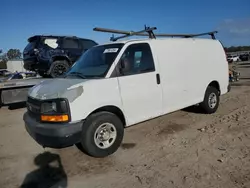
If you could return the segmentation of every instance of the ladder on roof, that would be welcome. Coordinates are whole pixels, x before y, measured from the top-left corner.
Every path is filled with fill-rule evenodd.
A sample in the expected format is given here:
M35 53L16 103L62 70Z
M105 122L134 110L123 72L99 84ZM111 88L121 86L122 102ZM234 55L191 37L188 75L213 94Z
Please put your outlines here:
M145 28L143 30L139 31L127 31L112 29L95 27L93 30L96 31L102 32L113 33L113 35L110 39L110 41L116 41L120 39L132 36L147 36L151 39L156 39L156 35L158 37L177 37L190 38L197 37L201 36L210 35L212 39L216 39L215 37L215 33L218 33L218 31L213 31L204 33L194 34L160 34L162 33L155 34L153 31L157 29L156 27L147 27L145 24ZM114 37L114 34L122 34L122 36Z

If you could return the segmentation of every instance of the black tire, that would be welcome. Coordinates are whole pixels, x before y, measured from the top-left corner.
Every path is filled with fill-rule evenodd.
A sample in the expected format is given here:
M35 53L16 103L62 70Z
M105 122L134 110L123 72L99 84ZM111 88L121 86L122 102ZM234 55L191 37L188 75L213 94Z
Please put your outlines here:
M122 122L115 114L108 112L99 112L89 116L83 126L82 131L81 143L83 151L89 155L93 157L102 158L100 157L105 157L110 155L117 151L121 144L123 139L124 131L124 127ZM101 148L95 143L95 139L93 138L98 134L94 134L100 126L105 123L109 123L113 125L115 127L116 131L116 137L113 142L112 145L107 148Z
M61 76L68 71L70 67L68 62L65 60L61 60L63 61L54 61L51 66L49 72L50 72L50 76L53 78L56 78Z
M208 87L205 93L204 99L200 106L201 106L201 107L204 111L204 113L209 114L215 113L217 110L219 106L220 100L219 91L215 87L209 86ZM210 96L212 96L213 94L215 98L216 96L216 103L214 103L214 106L210 105Z

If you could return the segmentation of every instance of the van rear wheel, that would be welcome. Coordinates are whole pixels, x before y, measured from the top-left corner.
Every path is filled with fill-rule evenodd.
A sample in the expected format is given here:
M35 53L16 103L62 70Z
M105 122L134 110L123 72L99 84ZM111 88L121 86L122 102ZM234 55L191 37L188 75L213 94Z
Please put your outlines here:
M212 86L208 86L208 87L205 94L203 102L200 105L202 109L203 109L205 113L210 114L215 113L217 110L218 109L220 100L218 88L217 90L216 88Z
M84 152L93 157L105 157L112 154L117 151L120 146L122 142L124 133L124 129L122 121L114 114L109 112L99 112L89 116L83 126L82 130L81 145Z

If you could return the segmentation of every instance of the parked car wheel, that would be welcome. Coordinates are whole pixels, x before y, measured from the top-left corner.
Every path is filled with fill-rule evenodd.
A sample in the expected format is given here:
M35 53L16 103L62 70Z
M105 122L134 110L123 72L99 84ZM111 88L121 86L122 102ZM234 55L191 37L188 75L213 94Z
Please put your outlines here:
M215 113L217 111L219 104L220 100L218 88L217 90L216 88L212 86L208 86L208 87L205 94L203 102L202 101L201 106L205 113L210 114Z
M82 131L81 143L83 150L84 151L89 155L93 157L105 157L112 154L117 151L117 150L120 146L122 142L124 133L124 127L122 122L115 114L108 112L99 112L89 116L83 126Z
M51 67L49 72L51 77L54 78L58 77L62 75L67 72L70 67L67 61L65 60L61 61L56 61L52 63Z

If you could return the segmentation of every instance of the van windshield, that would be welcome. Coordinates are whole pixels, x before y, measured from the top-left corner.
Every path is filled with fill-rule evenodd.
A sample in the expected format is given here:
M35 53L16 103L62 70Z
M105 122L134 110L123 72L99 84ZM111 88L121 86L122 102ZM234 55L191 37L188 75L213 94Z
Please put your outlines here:
M71 68L66 74L66 77L73 76L75 76L83 78L104 77L107 73L110 67L119 53L124 44L120 43L116 43L118 44L113 44L97 46L91 48L84 53L82 55L75 63Z

